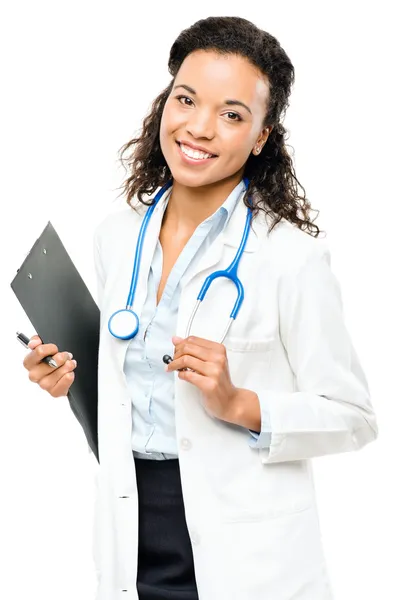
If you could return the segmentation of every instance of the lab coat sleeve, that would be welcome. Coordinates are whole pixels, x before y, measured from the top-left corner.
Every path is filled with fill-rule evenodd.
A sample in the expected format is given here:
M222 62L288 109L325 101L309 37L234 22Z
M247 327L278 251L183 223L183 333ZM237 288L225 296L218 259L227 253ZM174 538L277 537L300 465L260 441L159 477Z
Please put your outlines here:
M360 449L377 437L378 430L375 415L370 400L368 384L345 325L340 286L330 267L330 252L326 244L316 248L303 260L301 265L287 270L280 278L278 286L280 336L297 383L296 392L279 391L272 389L255 390L259 397L262 416L270 421L271 439L269 447L260 449L263 464L297 460Z

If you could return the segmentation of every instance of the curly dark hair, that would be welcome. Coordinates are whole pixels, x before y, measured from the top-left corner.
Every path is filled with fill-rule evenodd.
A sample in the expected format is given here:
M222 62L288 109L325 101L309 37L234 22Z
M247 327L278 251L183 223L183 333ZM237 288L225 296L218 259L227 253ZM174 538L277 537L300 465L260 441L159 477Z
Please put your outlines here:
M249 179L249 185L243 199L246 206L252 208L253 218L260 209L273 217L270 232L283 217L316 238L322 231L310 220L309 211L320 213L312 209L309 201L298 193L298 185L305 194L303 187L296 178L295 171L285 143L286 130L281 122L288 106L288 101L294 80L294 68L288 56L275 37L264 31L248 20L238 17L210 17L198 21L180 33L170 50L168 69L173 78L170 83L153 102L149 114L145 117L139 137L133 138L120 149L119 156L122 164L129 175L121 187L127 203L132 206L132 200L135 195L142 204L150 206L155 200L145 201L142 196L153 194L157 188L171 179L171 173L160 147L159 134L161 119L165 104L172 90L176 76L185 58L195 50L210 50L224 55L233 54L244 57L268 78L270 90L270 99L263 127L270 127L270 134L259 156L250 154L245 165L244 176Z

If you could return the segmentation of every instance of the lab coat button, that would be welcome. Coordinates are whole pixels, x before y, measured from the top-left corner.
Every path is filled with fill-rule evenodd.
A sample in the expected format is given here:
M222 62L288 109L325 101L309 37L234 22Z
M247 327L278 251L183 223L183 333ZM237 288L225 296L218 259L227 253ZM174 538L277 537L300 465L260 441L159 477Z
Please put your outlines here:
M185 438L182 438L181 440L181 444L180 444L182 449L185 450L190 450L192 446L192 445L189 439Z

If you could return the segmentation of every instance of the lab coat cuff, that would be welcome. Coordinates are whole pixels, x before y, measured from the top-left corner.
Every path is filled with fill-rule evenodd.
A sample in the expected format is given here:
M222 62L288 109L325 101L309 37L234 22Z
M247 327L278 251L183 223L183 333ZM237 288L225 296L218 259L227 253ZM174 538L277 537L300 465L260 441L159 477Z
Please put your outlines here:
M261 415L261 432L256 432L252 430L248 430L250 434L249 445L253 448L268 448L271 443L271 427L270 414L268 408L264 404L259 396Z

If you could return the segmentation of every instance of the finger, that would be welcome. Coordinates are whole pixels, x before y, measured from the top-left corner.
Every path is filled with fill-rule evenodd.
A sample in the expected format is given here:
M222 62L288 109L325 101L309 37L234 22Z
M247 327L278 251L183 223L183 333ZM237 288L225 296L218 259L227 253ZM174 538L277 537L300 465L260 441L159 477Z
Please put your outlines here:
M64 365L55 370L51 373L43 377L37 382L41 388L53 395L54 389L58 389L60 381L69 373L76 368L75 361L68 360ZM69 380L67 378L64 382Z
M181 369L190 369L197 372L199 374L204 376L211 377L216 375L216 369L215 365L211 362L207 362L186 354L168 364L165 370L169 372Z
M40 363L46 356L54 356L58 351L58 347L54 344L40 344L28 354L26 356L23 362L24 366L29 370Z
M212 360L213 355L208 348L206 348L186 341L180 345L175 351L174 356L174 361L184 355L189 355L200 359L204 361Z
M179 379L184 380L194 385L201 391L204 393L209 393L209 384L213 382L207 377L195 372L186 370L184 371L179 371L178 374Z
M52 356L56 363L58 367L59 367L65 364L67 360L72 360L73 358L73 354L69 352L58 352ZM54 368L51 368L50 372L54 372ZM46 363L40 363L40 365L46 365Z
M42 341L40 337L36 335L31 337L29 342L28 345L29 348L32 349L36 348L39 344L42 344Z
M28 369L29 371L29 378L32 382L37 383L46 376L57 372L61 366L65 365L68 360L71 360L72 354L66 352L61 353L55 353L54 358L58 366L58 368L51 367L45 363L41 362ZM58 377L60 377L60 373L58 371Z
M187 338L186 338L181 342L177 344L177 348L180 344L186 343L185 342L197 344L199 346L206 348L213 349L217 351L222 352L224 351L224 347L222 344L207 339L194 336L193 337L192 335Z
M74 381L75 375L74 371L70 371L62 376L57 383L51 390L51 395L54 397L59 397L66 396L68 392L70 387Z

